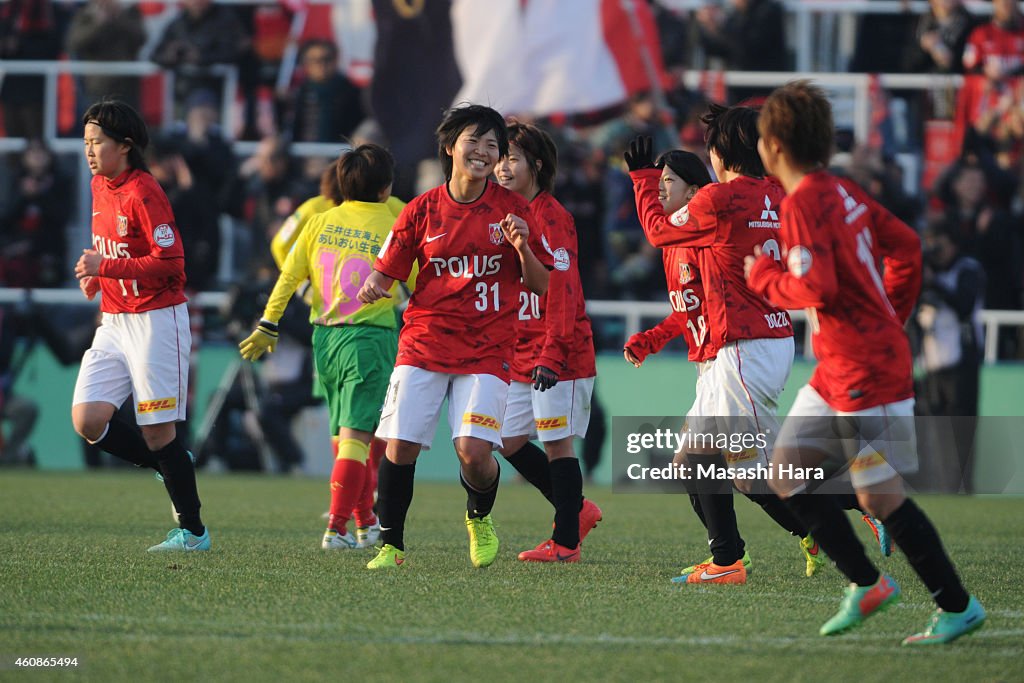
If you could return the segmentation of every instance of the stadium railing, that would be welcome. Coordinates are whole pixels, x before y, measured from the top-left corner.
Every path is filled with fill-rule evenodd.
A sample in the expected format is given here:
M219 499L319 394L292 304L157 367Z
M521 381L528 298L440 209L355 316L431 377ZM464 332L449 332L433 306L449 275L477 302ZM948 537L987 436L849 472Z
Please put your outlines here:
M617 318L621 320L626 338L644 329L644 321L659 321L671 312L667 302L644 301L590 300L586 303L588 315L593 318ZM90 302L84 299L79 289L34 289L0 288L0 304L16 304L22 302L44 305L71 305L98 306L98 300ZM1000 310L983 310L979 316L985 331L984 361L987 365L997 362L999 330L1004 327L1024 327L1024 311ZM202 292L197 295L195 302L200 307L224 311L230 300L226 292ZM811 333L808 325L803 324L805 357L811 358ZM806 323L806 314L803 310L789 311L793 323Z

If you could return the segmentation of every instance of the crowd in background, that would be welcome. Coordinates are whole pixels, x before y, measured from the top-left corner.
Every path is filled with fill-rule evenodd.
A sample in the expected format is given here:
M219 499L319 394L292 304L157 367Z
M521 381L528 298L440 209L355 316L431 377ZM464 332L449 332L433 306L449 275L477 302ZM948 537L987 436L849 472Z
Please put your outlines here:
M171 200L185 246L189 288L198 292L269 280L276 271L268 248L271 237L301 202L318 193L319 177L331 158L292 155L291 142L387 142L374 119L364 78L342 72L341 46L322 31L304 35L292 70L288 52L293 11L286 3L242 5L183 0L167 14L153 3L122 3L118 0L8 0L0 5L0 60L150 61L174 74L174 125L156 135L146 161ZM960 0L932 0L928 14L861 15L849 71L877 73L962 73L970 77L962 90L879 92L871 140L854 140L850 130L839 130L837 145L845 172L902 219L922 232L928 257L918 330L925 365L940 370L951 358L936 341L944 323L965 350L980 340L975 317L979 309L1021 309L1024 286L1024 22L1015 0L994 0L992 16L973 16ZM638 95L614 110L536 120L558 140L560 160L555 196L574 214L580 240L581 273L588 299L662 300L665 290L660 255L644 238L634 210L632 185L621 161L626 143L637 134L652 135L657 152L677 147L705 155L699 116L712 99L757 102L769 89L726 88L712 78L701 90L687 90L680 75L692 68L782 72L794 68L783 7L775 0L730 0L693 11L673 9L671 3L651 2L665 66L675 85L660 92ZM0 89L3 135L30 140L24 151L10 155L0 174L0 287L64 287L74 285L69 258L81 245L68 243L75 183L81 182L78 155L57 156L43 141L43 77L7 74ZM152 121L164 114L153 109L161 99L150 78L92 75L76 78L62 97L76 102L61 135L80 136L77 113L104 95L115 94L135 105ZM954 120L958 155L927 187L906 178L898 154L924 155L924 120ZM239 69L238 116L234 130L222 130L222 79L210 66L230 64ZM439 182L439 167L425 160L410 173L400 164L394 192L404 200ZM1020 358L1022 347L1011 329L1000 340L1000 358ZM252 155L237 156L231 140L259 141ZM231 262L221 258L225 239L230 240ZM610 338L603 344L618 349L622 339ZM978 360L959 353L954 364Z

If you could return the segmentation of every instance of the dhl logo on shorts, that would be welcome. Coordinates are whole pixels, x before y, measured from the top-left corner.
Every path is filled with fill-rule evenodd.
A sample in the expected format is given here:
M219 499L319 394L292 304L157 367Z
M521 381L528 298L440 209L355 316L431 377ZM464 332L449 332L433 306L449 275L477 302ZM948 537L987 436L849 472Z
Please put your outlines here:
M561 417L537 419L535 421L536 429L540 431L558 429L567 427L567 416L559 416Z
M463 424L472 424L497 431L500 431L501 423L494 417L486 415L474 413L464 413L462 420Z
M177 404L176 397L165 398L138 402L136 411L140 414L156 412L173 409L175 409Z
M725 451L725 457L728 464L747 462L758 458L758 449L754 448L750 448L738 452L734 452L727 449Z
M861 471L886 464L885 456L878 452L872 452L858 455L851 464L850 470L854 472Z

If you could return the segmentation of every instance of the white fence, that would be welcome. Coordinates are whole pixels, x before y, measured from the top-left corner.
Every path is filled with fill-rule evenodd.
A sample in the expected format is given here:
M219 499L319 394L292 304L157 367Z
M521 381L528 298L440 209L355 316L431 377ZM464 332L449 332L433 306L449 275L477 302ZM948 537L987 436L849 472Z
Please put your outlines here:
M593 318L618 318L622 320L626 339L644 328L644 320L661 320L672 311L666 302L637 301L592 300L587 302L587 312ZM44 305L48 304L98 306L98 301L86 301L79 289L26 289L0 288L0 304L27 302ZM1002 327L1024 327L1024 311L984 310L981 314L981 320L985 330L985 363L991 364L996 362L999 331ZM201 292L196 299L196 303L203 308L225 310L230 297L224 292ZM811 334L809 326L805 324L805 355L811 358ZM806 323L806 315L803 310L789 311L794 323Z

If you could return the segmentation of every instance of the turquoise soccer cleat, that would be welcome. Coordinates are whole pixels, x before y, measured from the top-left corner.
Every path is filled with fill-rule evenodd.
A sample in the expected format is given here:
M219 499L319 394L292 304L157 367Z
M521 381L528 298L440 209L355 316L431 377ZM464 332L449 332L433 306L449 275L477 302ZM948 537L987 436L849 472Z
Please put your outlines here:
M819 629L820 635L826 636L839 634L859 625L869 616L883 611L900 600L901 590L898 584L889 576L882 574L873 586L861 587L851 583L847 589L839 611Z
M971 596L966 609L962 612L947 612L939 608L933 614L928 626L925 631L910 636L902 641L902 645L909 646L916 646L942 644L948 643L962 636L973 632L983 625L987 617L985 610L974 596Z
M209 529L205 529L202 536L197 536L186 529L176 528L168 532L166 539L161 543L148 548L148 552L172 552L209 551L211 547Z

